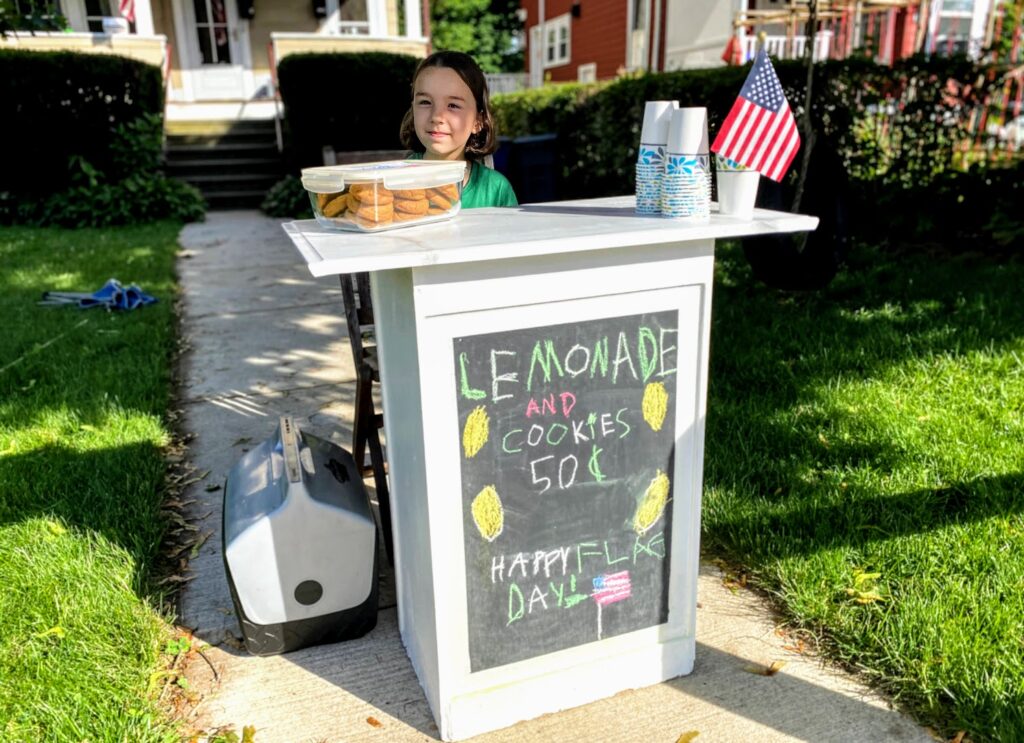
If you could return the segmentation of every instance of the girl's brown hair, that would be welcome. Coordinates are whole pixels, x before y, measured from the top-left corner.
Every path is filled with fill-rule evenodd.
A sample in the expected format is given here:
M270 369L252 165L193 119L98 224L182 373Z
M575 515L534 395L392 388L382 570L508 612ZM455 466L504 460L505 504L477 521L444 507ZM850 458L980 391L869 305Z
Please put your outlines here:
M496 151L498 146L495 123L490 110L488 86L484 74L473 58L467 54L455 51L440 51L432 54L420 62L415 71L411 86L411 93L415 94L415 83L422 71L430 67L449 68L456 72L469 88L474 97L481 126L480 130L469 137L465 150L465 158L471 161L480 160ZM403 118L400 130L401 144L414 152L423 153L426 149L416 136L412 104Z

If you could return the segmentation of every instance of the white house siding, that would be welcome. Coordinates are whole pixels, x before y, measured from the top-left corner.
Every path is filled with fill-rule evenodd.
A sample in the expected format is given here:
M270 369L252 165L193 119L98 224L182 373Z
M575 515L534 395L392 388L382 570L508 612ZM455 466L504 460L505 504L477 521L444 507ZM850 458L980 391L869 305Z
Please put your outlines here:
M736 12L744 6L743 0L667 0L665 17L665 70L722 66L721 56L733 31L733 20Z

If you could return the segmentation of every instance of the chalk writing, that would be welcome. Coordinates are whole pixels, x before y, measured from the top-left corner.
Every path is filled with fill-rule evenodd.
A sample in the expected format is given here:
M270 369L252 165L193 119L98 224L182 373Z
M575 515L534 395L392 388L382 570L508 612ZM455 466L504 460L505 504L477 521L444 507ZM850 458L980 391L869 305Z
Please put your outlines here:
M452 339L461 446L460 457L470 665L476 671L667 622L674 444L674 403L677 373L677 311L663 311L535 328L525 328ZM597 626L585 618L596 610Z

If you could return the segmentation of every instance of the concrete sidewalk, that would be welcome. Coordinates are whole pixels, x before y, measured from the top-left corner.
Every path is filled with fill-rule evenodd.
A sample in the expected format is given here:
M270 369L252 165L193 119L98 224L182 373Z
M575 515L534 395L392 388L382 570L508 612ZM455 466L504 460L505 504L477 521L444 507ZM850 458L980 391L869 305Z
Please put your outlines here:
M206 490L220 483L243 452L272 434L280 415L293 415L301 427L350 449L354 374L337 280L312 278L277 222L253 212L210 213L206 223L186 226L181 236L180 278L185 301L182 330L191 347L184 360L182 396L192 464L211 473L188 494L197 528L211 534L191 564L194 577L183 592L181 622L211 646L187 668L190 686L199 696L193 723L204 731L255 726L257 743L439 740L438 732L399 636L392 575L383 575L378 627L361 639L264 658L250 657L242 648L223 567L220 536L223 489ZM660 741L675 743L684 732L699 732L698 741L932 741L931 736L853 678L824 665L782 630L760 597L734 584L714 565L702 565L699 583L696 662L693 674L479 736L473 741Z

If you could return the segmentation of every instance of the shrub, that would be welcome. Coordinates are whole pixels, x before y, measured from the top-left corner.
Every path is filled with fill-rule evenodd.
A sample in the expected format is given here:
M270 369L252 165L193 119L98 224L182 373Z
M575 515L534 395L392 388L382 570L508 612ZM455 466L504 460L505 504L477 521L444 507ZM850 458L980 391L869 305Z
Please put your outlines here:
M996 71L980 69L965 58L933 58L913 57L889 68L859 57L816 65L811 118L817 157L837 158L848 180L854 200L848 219L861 235L887 236L892 228L908 237L974 235L1010 242L1019 232L1021 219L1010 206L1021 191L1013 182L1020 170L975 169L969 174L962 173L956 148L971 138L970 115L1004 79ZM678 100L681 105L706 106L710 133L713 138L735 100L750 68L746 66L632 76L596 86L560 85L494 97L494 108L503 134L514 136L552 132L558 134L561 165L556 189L562 198L598 197L634 192L634 168L644 104L648 100ZM807 70L801 61L774 62L788 100L798 117L803 115ZM784 187L791 194L799 163L799 155ZM938 198L930 200L927 189L936 188Z
M0 193L0 223L72 227L99 227L142 223L166 218L187 221L203 220L205 210L204 200L198 190L187 184L167 178L162 171L162 122L158 115L146 114L113 128L114 136L107 158L108 173L102 172L82 155L71 155L67 169L68 187L48 194L31 195Z
M307 219L312 218L313 214L308 193L302 185L301 179L293 175L289 175L279 181L269 189L260 208L268 216L281 218L288 217L299 219Z
M68 186L70 181L69 163L74 156L82 157L100 172L114 176L120 166L113 162L112 146L122 131L117 128L146 114L160 116L164 107L160 68L120 56L63 52L33 52L17 50L0 50L0 117L5 131L0 158L4 165L0 170L0 190L23 196L45 197Z
M278 78L287 119L288 147L293 169L322 164L322 147L329 144L339 151L400 149L399 132L400 122L410 104L412 75L419 60L413 56L384 53L289 54L278 66Z

